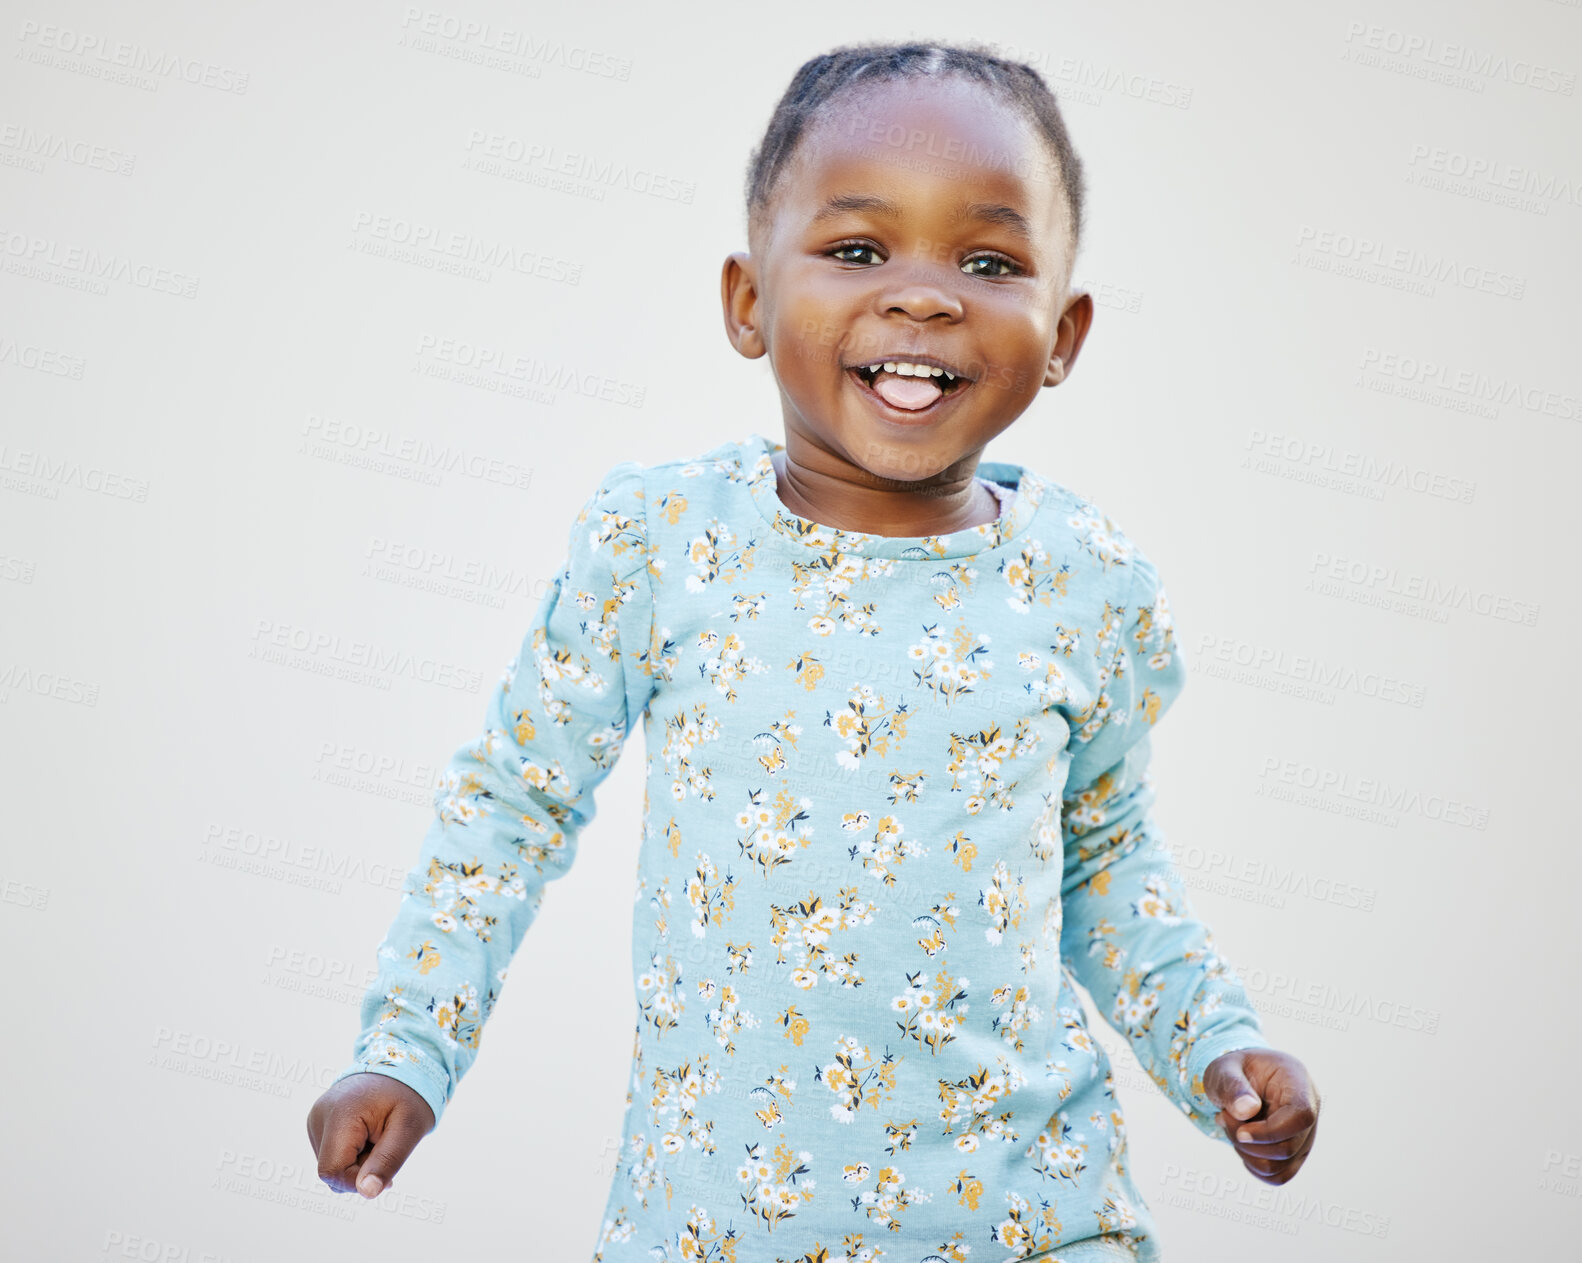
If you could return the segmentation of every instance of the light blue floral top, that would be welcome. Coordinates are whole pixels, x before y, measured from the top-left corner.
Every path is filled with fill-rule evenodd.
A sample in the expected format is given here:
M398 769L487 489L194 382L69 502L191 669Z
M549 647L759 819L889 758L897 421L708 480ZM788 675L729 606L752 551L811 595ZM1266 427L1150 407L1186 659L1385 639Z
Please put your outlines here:
M1130 1175L1124 1121L1103 1049L1091 1038L1073 983L1081 982L1157 1084L1206 1135L1227 1142L1200 1075L1224 1051L1267 1044L1240 982L1195 914L1151 816L1150 733L1184 684L1185 663L1156 567L1102 510L1067 488L1011 462L979 463L1002 500L998 521L938 536L893 537L836 530L793 515L778 498L771 442L756 434L687 460L613 466L578 516L561 570L490 701L481 737L456 751L434 796L436 814L379 955L349 1073L377 1070L414 1087L440 1116L470 1065L518 944L594 813L594 794L640 721L646 741L646 793L632 930L634 1049L621 1149L593 1259L748 1263L1161 1257L1150 1212Z

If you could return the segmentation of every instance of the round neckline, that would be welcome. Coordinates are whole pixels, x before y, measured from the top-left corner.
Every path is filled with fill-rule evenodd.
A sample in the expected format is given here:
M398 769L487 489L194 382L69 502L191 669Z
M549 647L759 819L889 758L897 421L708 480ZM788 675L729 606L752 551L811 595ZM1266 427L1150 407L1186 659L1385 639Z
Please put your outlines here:
M793 513L778 497L778 480L771 455L785 446L753 432L742 443L748 490L762 518L778 535L817 552L924 561L971 556L996 549L1017 538L1032 520L1041 499L1042 482L1032 471L1012 462L979 461L977 477L1013 490L1008 504L1000 495L1000 516L994 521L942 534L918 536L893 536L853 531L821 524Z

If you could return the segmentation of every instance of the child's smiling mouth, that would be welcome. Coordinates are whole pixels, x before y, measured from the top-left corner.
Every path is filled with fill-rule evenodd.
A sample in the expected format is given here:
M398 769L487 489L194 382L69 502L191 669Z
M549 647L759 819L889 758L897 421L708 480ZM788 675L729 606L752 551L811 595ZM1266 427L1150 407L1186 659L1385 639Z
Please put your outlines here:
M912 414L931 411L941 400L962 394L974 380L959 369L931 356L904 357L899 355L882 357L865 363L848 367L845 371L855 379L864 394L881 402L887 409Z

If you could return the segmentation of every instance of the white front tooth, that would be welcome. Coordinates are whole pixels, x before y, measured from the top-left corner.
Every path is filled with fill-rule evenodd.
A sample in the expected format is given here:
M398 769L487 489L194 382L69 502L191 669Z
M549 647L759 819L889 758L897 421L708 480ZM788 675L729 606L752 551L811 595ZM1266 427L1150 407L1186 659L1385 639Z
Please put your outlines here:
M897 366L896 362L884 362L883 367L884 371L894 372L897 370Z
M939 376L945 371L938 367L932 367L930 371L930 376Z

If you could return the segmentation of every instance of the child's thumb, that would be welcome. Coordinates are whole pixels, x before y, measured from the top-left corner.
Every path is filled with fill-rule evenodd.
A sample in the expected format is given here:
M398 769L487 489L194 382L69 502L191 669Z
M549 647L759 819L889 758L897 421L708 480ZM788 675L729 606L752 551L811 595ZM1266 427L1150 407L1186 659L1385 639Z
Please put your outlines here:
M391 1184L394 1176L426 1133L426 1129L411 1110L394 1109L373 1151L361 1164L357 1179L357 1192L368 1198L376 1197Z
M1218 1068L1213 1094L1217 1102L1238 1120L1243 1121L1256 1115L1262 1106L1262 1099L1245 1075L1241 1058L1232 1054L1216 1064Z

